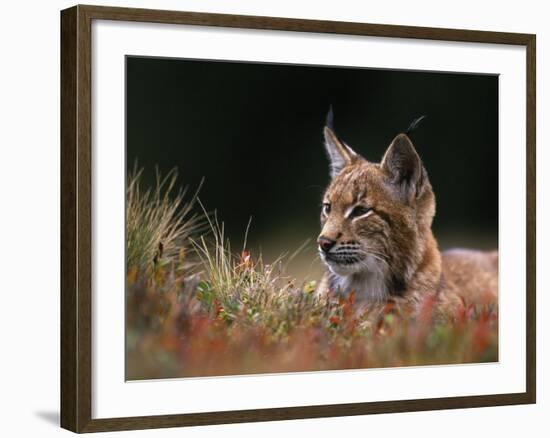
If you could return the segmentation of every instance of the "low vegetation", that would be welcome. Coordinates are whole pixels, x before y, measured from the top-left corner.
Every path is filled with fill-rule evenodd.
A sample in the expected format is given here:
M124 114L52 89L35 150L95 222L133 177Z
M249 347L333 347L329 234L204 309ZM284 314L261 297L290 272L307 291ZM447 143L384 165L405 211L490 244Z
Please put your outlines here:
M142 172L132 172L128 182L127 215L127 379L139 379L286 372L498 361L498 320L496 310L489 307L474 308L466 303L454 317L444 320L434 317L434 302L428 298L415 313L392 302L367 308L356 303L354 295L321 297L315 293L316 282L297 283L285 275L285 264L293 262L289 257L268 262L246 250L233 252L216 217L191 215L198 203L194 194L185 203L185 191L175 192L176 176L174 171L164 178L157 175L155 190L142 191L140 187Z

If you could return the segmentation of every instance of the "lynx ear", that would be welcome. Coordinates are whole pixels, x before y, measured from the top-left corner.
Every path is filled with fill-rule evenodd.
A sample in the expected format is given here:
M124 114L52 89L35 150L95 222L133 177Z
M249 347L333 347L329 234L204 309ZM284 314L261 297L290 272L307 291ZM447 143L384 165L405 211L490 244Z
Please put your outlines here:
M325 146L330 162L330 173L333 178L340 173L341 170L346 166L350 164L356 159L357 155L354 151L339 139L336 135L333 128L333 114L332 107L330 107L325 126L324 131Z
M427 179L427 175L420 158L407 134L398 134L388 148L381 162L381 167L388 177L390 182L398 188L400 193L407 201L411 201L415 198L419 197L422 193Z

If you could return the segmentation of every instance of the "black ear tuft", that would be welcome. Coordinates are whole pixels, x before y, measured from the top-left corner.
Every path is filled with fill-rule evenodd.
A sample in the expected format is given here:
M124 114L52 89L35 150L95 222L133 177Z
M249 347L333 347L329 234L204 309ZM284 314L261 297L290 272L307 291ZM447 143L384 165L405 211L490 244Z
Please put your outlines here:
M428 116L425 115L423 115L413 120L405 132L408 135L420 125L423 120Z
M338 137L334 131L333 124L333 114L332 105L330 105L326 120L326 125L323 130L324 134L325 146L330 162L330 173L333 178L340 173L343 168L356 160L359 156L353 150L342 141Z
M332 104L329 106L329 110L326 117L326 127L327 127L333 131L334 131L334 116Z

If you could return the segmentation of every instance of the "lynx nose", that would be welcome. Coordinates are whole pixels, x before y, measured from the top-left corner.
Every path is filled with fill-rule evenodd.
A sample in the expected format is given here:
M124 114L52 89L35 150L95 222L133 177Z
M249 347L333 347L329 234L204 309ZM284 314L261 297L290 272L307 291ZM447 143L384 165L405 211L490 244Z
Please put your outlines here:
M322 236L320 236L317 242L320 248L326 253L328 253L333 246L335 245L336 241Z

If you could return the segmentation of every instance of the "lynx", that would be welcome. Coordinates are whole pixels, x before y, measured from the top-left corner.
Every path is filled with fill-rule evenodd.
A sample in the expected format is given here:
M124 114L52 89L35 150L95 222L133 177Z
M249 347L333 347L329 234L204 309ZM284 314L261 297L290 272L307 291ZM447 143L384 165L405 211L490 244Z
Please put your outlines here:
M323 197L321 216L322 230L317 240L320 257L328 269L319 286L319 293L335 292L346 294L353 292L356 300L366 303L377 303L396 300L419 304L424 297L433 297L443 311L452 311L465 303L496 302L497 292L498 256L496 251L489 252L461 249L440 252L431 228L436 209L435 196L425 168L409 136L403 132L396 136L387 149L380 163L370 162L358 154L334 133L331 109L324 130L325 147L329 157L331 181Z

